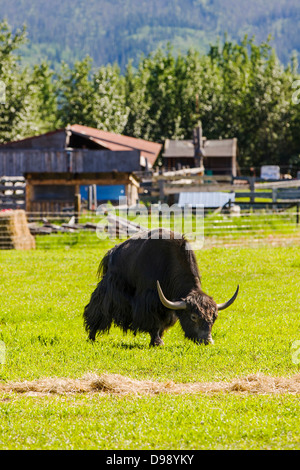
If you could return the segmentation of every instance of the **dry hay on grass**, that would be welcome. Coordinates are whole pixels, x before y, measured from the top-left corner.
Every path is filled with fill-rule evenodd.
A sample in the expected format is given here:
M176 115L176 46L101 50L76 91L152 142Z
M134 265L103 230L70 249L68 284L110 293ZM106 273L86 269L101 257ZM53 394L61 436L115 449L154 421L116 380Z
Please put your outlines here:
M35 249L35 239L31 234L28 225L25 210L9 210L7 211L0 212L0 249L8 250L9 249L26 250Z
M136 380L116 374L106 374L99 376L96 374L88 374L80 379L60 378L46 378L33 381L14 382L5 384L0 384L0 392L8 393L12 392L34 396L41 396L53 394L61 395L72 394L98 393L104 395L110 394L147 396L156 395L161 393L172 394L213 394L217 393L246 394L300 394L300 374L294 376L289 378L267 376L259 374L251 375L247 377L234 379L229 382L222 381L218 382L174 383L173 381L163 382Z

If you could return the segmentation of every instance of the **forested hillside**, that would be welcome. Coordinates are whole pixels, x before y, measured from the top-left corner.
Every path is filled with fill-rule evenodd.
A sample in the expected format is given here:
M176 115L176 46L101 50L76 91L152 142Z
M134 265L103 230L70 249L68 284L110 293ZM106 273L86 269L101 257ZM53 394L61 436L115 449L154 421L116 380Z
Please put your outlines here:
M223 40L224 32L228 33L228 39L239 40L246 32L250 37L254 34L258 43L265 41L270 33L274 39L272 43L281 61L287 63L294 50L300 50L300 11L299 0L171 0L71 0L0 0L0 20L7 18L10 25L15 29L26 23L30 42L22 49L27 63L34 64L43 59L48 59L52 66L64 60L70 64L88 54L92 57L95 64L100 65L117 62L123 70L130 58L137 64L142 53L146 55L150 52L164 46L170 41L176 49L186 52L190 46L202 52L207 52L210 43L215 43L218 36Z
M285 68L267 43L255 44L254 40L246 37L238 44L228 40L221 44L216 43L204 54L194 51L184 54L175 54L171 48L146 55L134 68L129 62L123 73L116 64L97 67L89 57L70 65L64 63L58 72L45 63L30 68L21 66L17 55L25 40L24 32L12 33L8 24L4 22L0 24L0 79L6 88L6 101L0 107L0 142L7 142L75 123L164 143L167 138L180 139L191 138L194 128L201 119L206 138L237 138L240 152L239 163L243 171L262 164L279 164L288 171L300 168L300 77L294 60Z

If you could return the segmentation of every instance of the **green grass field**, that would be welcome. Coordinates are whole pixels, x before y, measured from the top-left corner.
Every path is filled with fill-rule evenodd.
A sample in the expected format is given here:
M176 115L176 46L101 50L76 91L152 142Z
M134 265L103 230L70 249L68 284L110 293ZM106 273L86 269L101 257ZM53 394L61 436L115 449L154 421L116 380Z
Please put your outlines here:
M55 377L81 378L87 373L118 374L135 379L183 383L225 381L258 373L273 376L289 377L299 373L300 366L292 361L291 345L300 338L300 302L299 290L300 268L300 247L212 248L197 252L197 258L202 277L203 289L219 302L225 301L240 283L240 293L235 305L220 313L213 329L214 346L198 346L185 339L178 324L165 334L165 346L161 348L149 348L149 338L147 334L125 335L117 328L112 328L109 335L99 337L94 344L88 341L83 326L82 313L97 282L96 275L99 262L111 243L103 241L91 248L80 249L71 245L59 249L43 250L39 249L30 252L0 251L0 340L5 347L5 360L0 366L0 383ZM153 396L119 396L112 394L91 394L28 396L24 394L0 392L0 449L214 449L300 449L299 395L254 394L198 394L182 395L160 394Z
M243 211L239 217L229 216L225 214L206 214L205 218L200 215L197 219L193 216L182 217L182 214L169 217L166 213L163 224L157 214L152 212L151 217L139 214L133 215L129 214L128 219L138 224L142 227L152 229L165 225L172 230L199 236L203 235L206 241L216 244L221 244L225 241L239 241L243 244L248 243L254 240L263 240L267 237L284 237L292 239L300 237L300 227L295 209L293 208L281 213L274 213L263 210L254 212L247 212ZM54 233L50 236L36 236L37 247L41 249L60 249L97 247L103 250L103 241L96 236L94 232L81 230L71 233ZM81 217L80 223L91 222L106 225L108 221L90 213ZM55 224L59 225L63 222L68 222L68 217L64 218L59 217L52 220ZM109 234L105 232L98 235L104 239L109 239ZM123 211L120 215L125 218L128 217Z

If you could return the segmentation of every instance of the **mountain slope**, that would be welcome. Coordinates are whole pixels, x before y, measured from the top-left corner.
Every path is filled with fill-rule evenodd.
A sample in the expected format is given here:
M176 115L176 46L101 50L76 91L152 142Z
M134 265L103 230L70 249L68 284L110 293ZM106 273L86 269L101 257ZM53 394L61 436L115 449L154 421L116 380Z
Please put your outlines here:
M26 23L30 42L23 52L26 62L33 64L47 58L53 65L64 60L70 63L89 54L97 65L117 62L123 69L130 58L137 64L140 54L147 54L160 46L164 46L169 42L184 52L191 46L204 52L219 36L222 40L225 31L230 39L239 40L244 34L255 35L258 42L265 41L270 33L274 38L271 44L275 47L281 60L286 63L295 50L300 51L300 31L298 27L300 20L300 6L298 0L253 0L251 2L243 0L150 0L64 0L10 0L0 0L0 19L6 18L15 29Z

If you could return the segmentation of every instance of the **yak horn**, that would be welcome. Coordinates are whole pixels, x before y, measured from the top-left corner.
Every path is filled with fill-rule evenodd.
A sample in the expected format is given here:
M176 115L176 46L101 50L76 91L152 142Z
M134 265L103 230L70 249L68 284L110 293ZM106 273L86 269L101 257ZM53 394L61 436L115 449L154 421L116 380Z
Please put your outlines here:
M238 285L235 293L231 299L226 302L221 304L217 304L218 310L223 310L229 307L235 300L238 294L239 290L239 285Z
M173 302L168 300L164 295L161 288L159 281L157 279L157 288L159 296L160 299L162 303L166 308L174 310L181 310L186 309L186 302L182 301L177 301Z

